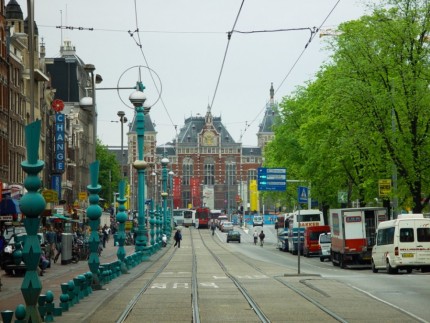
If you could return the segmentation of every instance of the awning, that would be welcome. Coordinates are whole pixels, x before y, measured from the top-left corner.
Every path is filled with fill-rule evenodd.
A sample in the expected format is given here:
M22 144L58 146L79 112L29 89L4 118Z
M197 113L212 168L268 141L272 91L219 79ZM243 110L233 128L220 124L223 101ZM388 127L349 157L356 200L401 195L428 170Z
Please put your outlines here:
M9 215L20 214L21 212L19 206L19 201L15 199L9 198L5 198L0 201L0 215Z
M60 214L54 214L54 215L49 218L52 219L59 219L64 221L73 222L79 223L79 221L77 220L75 220Z

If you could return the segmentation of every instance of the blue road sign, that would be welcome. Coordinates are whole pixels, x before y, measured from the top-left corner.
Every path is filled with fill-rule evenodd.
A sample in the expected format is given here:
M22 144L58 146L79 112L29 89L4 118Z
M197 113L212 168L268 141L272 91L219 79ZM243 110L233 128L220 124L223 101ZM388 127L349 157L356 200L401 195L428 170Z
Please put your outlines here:
M258 182L257 180L258 187L258 191L286 191L286 168L258 168Z
M308 201L308 187L299 186L298 189L298 202L301 203L307 203Z

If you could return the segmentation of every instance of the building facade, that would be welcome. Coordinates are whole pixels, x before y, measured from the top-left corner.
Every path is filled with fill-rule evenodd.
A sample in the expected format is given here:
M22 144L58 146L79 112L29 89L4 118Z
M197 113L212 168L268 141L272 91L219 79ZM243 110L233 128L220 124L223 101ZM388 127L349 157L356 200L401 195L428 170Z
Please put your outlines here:
M176 139L165 145L157 147L152 169L146 172L158 174L161 167L160 161L165 156L170 160L169 169L175 175L168 179L170 195L173 200L173 208L194 208L204 206L214 209L220 209L231 214L238 211L258 212L260 207L258 203L258 194L256 186L258 167L262 167L264 146L274 137L273 127L276 121L278 105L274 100L273 83L270 89L270 98L266 106L265 113L257 134L257 145L249 147L235 141L222 122L221 117L213 116L209 105L204 116L198 115L187 118ZM162 191L160 181L148 185L158 192L154 192L158 198Z

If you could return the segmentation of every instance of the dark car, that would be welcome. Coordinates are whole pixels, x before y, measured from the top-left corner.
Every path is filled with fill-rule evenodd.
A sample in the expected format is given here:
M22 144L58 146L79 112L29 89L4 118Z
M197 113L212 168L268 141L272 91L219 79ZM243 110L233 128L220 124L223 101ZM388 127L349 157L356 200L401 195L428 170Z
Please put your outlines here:
M227 232L227 243L229 243L231 241L236 241L240 243L241 241L241 235L239 231L234 230Z
M279 250L284 251L289 251L288 240L289 230L287 229L283 229L278 235L278 243L277 245Z

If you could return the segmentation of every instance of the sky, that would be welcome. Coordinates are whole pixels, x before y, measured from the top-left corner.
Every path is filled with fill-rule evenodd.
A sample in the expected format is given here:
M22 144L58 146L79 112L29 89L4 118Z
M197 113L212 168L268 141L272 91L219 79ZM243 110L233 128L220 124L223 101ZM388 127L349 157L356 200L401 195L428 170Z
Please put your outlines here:
M150 115L157 132L157 144L161 145L175 138L186 118L205 114L210 104L213 116L221 116L223 123L236 142L242 142L244 146L256 146L258 126L262 120L272 81L275 91L275 101L280 103L283 97L291 95L296 88L311 80L331 53L326 50L328 38L317 35L304 50L310 38L310 28L334 29L342 22L356 19L369 12L362 0L130 0L34 0L35 16L40 38L46 46L46 57L59 57L61 43L67 39L75 46L77 55L87 64L95 64L97 74L102 76L104 82L97 84L96 99L98 114L98 138L107 146L121 146L121 126L116 112L123 110L130 122L134 114L128 99L133 90L115 88L132 88L140 78L144 84L148 103L152 106ZM228 42L228 34L233 28L237 31L250 31L296 29L291 31L255 33L245 33L233 32ZM27 1L17 0L26 17Z

